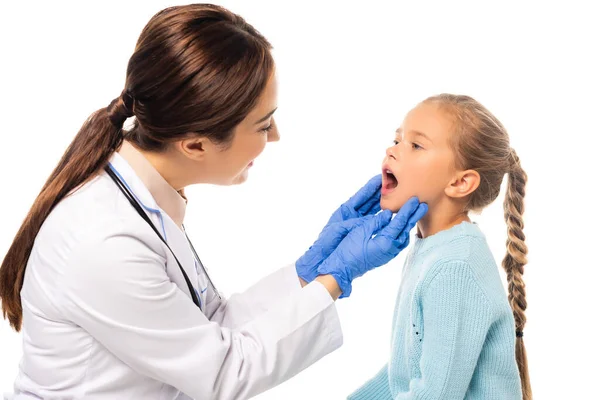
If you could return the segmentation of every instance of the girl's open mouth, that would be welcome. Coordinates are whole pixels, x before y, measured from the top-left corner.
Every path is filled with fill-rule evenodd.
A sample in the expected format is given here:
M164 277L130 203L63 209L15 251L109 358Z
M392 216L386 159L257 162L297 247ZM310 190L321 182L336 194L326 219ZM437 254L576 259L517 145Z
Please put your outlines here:
M384 168L382 174L382 195L385 195L393 191L398 185L398 180L389 168Z

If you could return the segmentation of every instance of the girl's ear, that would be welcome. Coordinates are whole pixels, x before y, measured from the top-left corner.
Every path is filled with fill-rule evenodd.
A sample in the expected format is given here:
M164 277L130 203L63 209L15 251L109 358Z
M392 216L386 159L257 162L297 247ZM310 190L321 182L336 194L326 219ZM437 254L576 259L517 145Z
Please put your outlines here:
M480 183L480 176L478 172L474 170L459 171L448 184L444 191L446 195L452 198L463 198L469 195L477 189Z

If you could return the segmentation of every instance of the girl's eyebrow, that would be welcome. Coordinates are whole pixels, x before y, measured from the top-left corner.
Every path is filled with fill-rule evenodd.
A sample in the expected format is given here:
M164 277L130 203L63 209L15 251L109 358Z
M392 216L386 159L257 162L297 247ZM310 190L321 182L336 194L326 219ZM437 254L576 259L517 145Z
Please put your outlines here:
M432 141L425 133L415 130L410 130L409 132L421 137L422 137L430 142L432 142ZM402 129L400 128L396 130L396 134L400 134L399 135L402 133Z

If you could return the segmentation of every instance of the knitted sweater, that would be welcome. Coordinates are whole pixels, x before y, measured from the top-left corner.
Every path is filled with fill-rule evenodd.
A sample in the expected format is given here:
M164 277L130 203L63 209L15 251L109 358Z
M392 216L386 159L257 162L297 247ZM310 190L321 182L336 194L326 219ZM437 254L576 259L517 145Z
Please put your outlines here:
M506 400L521 399L520 379L515 358L515 324L498 269L484 236L476 224L465 222L423 239L416 237L405 262L393 320L390 360L371 380L347 398L352 400L375 399L414 400L439 399L450 400L459 399Z

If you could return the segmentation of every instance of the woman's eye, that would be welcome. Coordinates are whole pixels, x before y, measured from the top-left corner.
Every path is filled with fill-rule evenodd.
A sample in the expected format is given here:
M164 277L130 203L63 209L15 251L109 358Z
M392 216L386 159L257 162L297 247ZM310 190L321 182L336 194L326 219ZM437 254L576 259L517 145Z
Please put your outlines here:
M271 123L270 125L260 130L262 131L260 132L267 133L271 130L272 130L273 126Z

